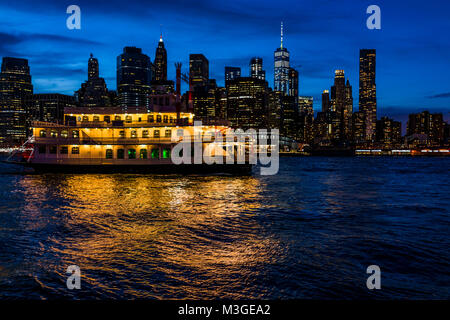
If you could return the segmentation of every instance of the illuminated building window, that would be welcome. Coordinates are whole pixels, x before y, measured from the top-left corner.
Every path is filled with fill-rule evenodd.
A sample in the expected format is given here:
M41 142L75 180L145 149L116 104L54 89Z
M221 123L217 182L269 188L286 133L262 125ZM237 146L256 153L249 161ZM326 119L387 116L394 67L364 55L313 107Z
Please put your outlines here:
M168 116L166 115L163 116L163 121L164 123L168 123Z
M157 123L161 123L162 119L161 115L157 115L156 120Z
M79 154L79 147L72 147L72 152L70 153L75 154Z
M45 154L46 152L46 146L44 145L40 145L38 148L38 153L41 154Z
M68 131L67 130L63 130L62 132L61 130L61 137L64 138L68 138Z
M104 122L109 123L110 123L110 116L104 116Z
M79 138L79 131L78 130L74 130L73 132L72 130L72 138Z
M132 132L131 130L131 138L137 138L137 131L133 130Z
M158 130L154 130L154 138L160 138L160 131Z
M172 131L170 129L166 129L165 132L165 136L166 138L170 138L172 134Z
M151 155L152 159L159 159L159 149L155 149L157 148L151 150Z
M107 149L106 152L106 159L112 159L113 157L113 150L111 149Z
M62 146L60 150L60 154L68 154L68 147L66 146Z
M134 149L128 149L128 159L135 159L136 157L136 150Z
M149 115L147 120L149 123L153 123L154 121L154 116L153 115Z
M50 146L49 151L50 154L57 154L57 147L55 146Z
M140 159L147 159L147 150L145 149L140 149Z
M131 123L132 121L132 117L130 116L126 116L126 123Z
M40 130L40 134L39 132L40 137L46 137L46 130Z
M143 130L142 133L142 137L144 138L148 138L149 136L149 131L147 130Z
M117 152L117 159L124 159L124 149L118 149Z
M170 149L163 149L162 155L163 153L163 159L167 159L170 158Z

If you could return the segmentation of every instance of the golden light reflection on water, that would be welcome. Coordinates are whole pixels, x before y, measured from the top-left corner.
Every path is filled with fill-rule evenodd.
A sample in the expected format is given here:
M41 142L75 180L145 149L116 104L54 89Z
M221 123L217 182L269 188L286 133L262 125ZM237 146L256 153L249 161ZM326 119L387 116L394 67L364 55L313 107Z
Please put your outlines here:
M188 298L241 297L242 281L257 276L263 264L274 263L282 250L278 240L265 236L257 218L259 210L263 205L262 192L266 186L256 177L198 176L104 175L31 175L24 177L20 184L28 200L23 211L34 216L33 223L58 225L57 232L50 234L45 249L57 255L62 265L78 264L85 274L84 279L99 292L121 292L123 297L183 297ZM64 266L60 275L64 276Z

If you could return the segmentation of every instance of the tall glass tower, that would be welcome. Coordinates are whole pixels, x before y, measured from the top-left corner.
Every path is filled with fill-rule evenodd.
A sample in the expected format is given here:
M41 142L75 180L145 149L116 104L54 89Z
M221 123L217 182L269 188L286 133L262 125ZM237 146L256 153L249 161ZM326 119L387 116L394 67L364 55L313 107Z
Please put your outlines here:
M128 107L145 107L150 108L150 85L152 78L152 68L153 66L148 56L142 53L141 48L131 47L125 47L123 53L117 57L117 88L120 106L126 111Z
M283 24L281 21L281 43L280 47L274 53L274 87L275 91L280 91L287 95L289 94L289 67L290 69L289 60L289 51L283 47Z

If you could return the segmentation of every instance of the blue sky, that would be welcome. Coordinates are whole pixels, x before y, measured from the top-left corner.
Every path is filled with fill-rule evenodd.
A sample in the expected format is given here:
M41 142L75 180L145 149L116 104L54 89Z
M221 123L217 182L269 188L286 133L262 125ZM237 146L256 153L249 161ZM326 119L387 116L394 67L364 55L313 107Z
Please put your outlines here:
M243 76L248 74L248 62L252 56L262 56L269 85L273 87L273 52L280 44L280 21L284 20L285 32L284 43L291 55L291 65L298 69L300 74L300 94L314 96L316 110L320 108L320 93L332 85L335 69L344 69L353 87L356 110L358 103L358 65L360 48L377 48L377 81L379 117L385 114L403 121L408 113L427 109L444 113L448 120L450 108L450 18L450 1L423 1L411 0L406 3L402 1L328 0L305 1L299 0L256 1L252 0L202 1L169 0L163 1L139 1L131 0L87 1L83 0L59 1L1 1L0 6L0 55L29 58L35 92L55 92L73 94L87 78L87 60L91 51L100 61L100 75L105 78L110 89L116 88L116 58L125 46L138 46L153 59L159 37L161 25L168 54L168 77L175 79L174 61L183 62L184 73L188 71L188 58L190 53L203 53L210 60L210 76L223 85L225 65L242 67ZM367 30L366 25L366 8L373 3L381 7L382 30ZM66 7L76 3L81 9L81 30L67 30L66 25Z

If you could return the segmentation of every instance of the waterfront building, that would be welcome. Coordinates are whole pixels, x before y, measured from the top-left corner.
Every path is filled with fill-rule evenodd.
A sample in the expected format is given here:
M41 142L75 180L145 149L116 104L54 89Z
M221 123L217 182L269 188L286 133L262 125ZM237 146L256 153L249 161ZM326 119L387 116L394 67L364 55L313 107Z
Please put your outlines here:
M377 120L376 131L376 141L382 145L387 148L391 148L401 143L402 138L401 131L401 122L395 121L387 117L383 117L379 120Z
M289 70L290 66L289 57L289 51L283 45L283 23L281 23L281 41L280 48L277 48L274 54L274 90L282 92L286 95L290 94L289 93Z
M364 122L365 128L365 139L368 141L372 141L375 139L375 135L377 115L377 106L376 83L376 49L361 49L360 52L359 77L359 111L363 113L365 118Z
M15 144L25 141L28 135L28 117L30 106L32 100L33 88L28 60L24 59L8 57L4 57L2 61L0 77L0 143L5 144Z
M100 107L112 105L111 104L106 84L104 78L99 77L99 66L98 59L94 58L92 52L88 61L88 80L82 84L80 89L74 93L78 101L78 104L83 107Z
M250 77L255 78L262 80L265 80L265 72L263 69L263 59L259 57L253 57L250 62Z
M125 47L122 54L117 57L117 87L119 104L125 112L130 108L137 107L145 107L149 109L151 104L150 102L151 84L153 77L153 65L148 56L142 53L142 49L134 47Z
M444 128L443 113L437 113L433 114L428 111L424 111L416 114L410 114L408 119L407 126L407 136L418 135L426 135L427 139L427 145L431 146L434 145L440 145L444 140Z

